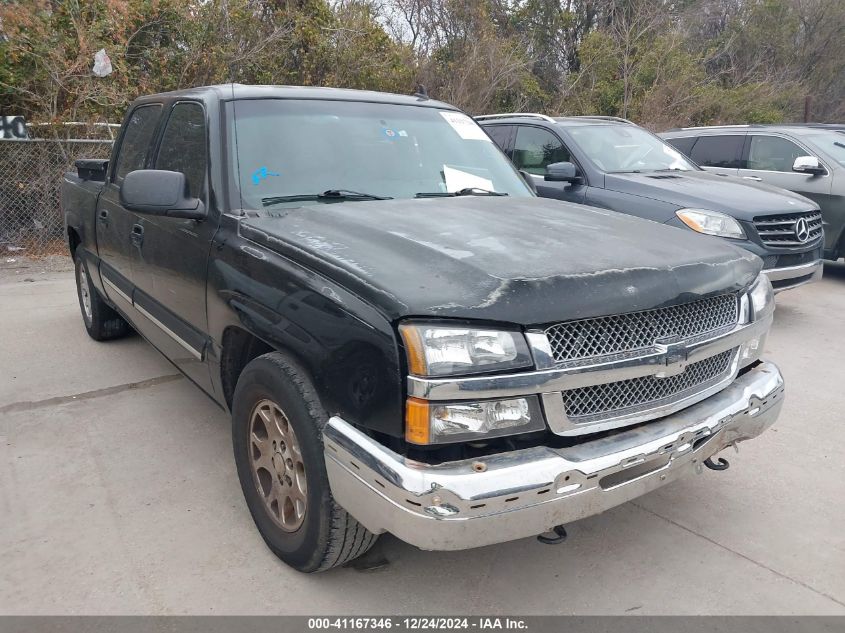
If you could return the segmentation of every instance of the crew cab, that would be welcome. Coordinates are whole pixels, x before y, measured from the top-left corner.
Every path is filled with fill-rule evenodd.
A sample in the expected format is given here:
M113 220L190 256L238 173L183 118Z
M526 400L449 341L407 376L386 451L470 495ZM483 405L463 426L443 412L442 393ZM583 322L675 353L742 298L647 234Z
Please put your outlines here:
M475 117L520 169L532 173L540 196L592 205L723 238L747 249L763 259L765 272L778 292L820 279L823 271L822 250L824 243L822 217L818 204L800 195L762 183L704 171L666 142L626 119L598 116L550 117L541 114L515 113Z
M728 465L714 454L762 433L778 417L785 387L777 366L761 358L774 310L772 287L751 252L686 231L593 207L541 199L477 124L460 110L425 97L318 88L224 85L146 96L131 104L109 161L78 161L78 171L64 175L61 198L84 326L94 340L114 339L134 328L231 416L234 457L247 507L268 547L290 566L305 572L325 570L364 554L384 531L426 550L455 550L537 535L550 544L563 540L565 524L625 502L689 473Z

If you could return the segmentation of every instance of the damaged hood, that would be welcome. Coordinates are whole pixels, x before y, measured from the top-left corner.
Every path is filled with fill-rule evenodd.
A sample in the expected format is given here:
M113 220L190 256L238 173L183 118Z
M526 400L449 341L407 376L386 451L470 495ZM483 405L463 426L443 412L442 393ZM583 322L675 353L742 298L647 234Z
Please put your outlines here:
M676 205L680 208L701 208L725 213L741 220L751 221L755 216L777 212L787 213L817 210L818 206L810 200L798 194L766 184L705 171L671 171L673 172L609 173L605 174L605 189L641 196ZM673 212L666 219L673 217Z
M531 325L660 307L747 287L759 273L762 261L747 251L731 246L723 240L592 207L538 198L470 197L333 203L264 211L241 220L242 236L288 257L340 283L382 311L391 320L407 316L468 318Z

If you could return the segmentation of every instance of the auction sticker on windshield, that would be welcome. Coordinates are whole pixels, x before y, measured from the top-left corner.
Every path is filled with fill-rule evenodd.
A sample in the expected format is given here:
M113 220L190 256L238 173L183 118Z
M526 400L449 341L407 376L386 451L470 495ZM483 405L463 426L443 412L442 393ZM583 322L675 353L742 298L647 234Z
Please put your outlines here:
M441 115L462 138L468 140L484 140L492 142L483 130L469 117L463 113L455 112L440 112Z
M489 191L494 189L492 180L458 169L443 165L443 173L447 192L455 192L466 188L477 189L484 189Z

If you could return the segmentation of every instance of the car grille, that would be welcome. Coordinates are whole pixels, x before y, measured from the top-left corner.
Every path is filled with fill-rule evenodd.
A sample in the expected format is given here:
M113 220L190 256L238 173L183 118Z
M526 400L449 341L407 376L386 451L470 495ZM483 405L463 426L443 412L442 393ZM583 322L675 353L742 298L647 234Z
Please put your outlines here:
M545 332L551 345L553 356L557 363L565 363L593 357L619 354L651 348L660 340L678 338L690 340L703 337L734 326L738 320L738 295L727 294L674 306L618 315L566 322L549 327Z
M562 396L567 417L573 422L579 423L594 422L625 415L639 410L661 405L669 401L676 401L703 391L720 383L732 373L732 360L736 350L732 349L691 364L680 374L662 378L647 376L610 383L579 388L563 391Z
M822 235L822 217L820 212L813 211L807 212L755 217L754 225L764 245L776 247L785 247L800 246L812 243L819 239ZM809 230L808 237L802 241L798 239L796 232L796 224L801 217L807 221Z

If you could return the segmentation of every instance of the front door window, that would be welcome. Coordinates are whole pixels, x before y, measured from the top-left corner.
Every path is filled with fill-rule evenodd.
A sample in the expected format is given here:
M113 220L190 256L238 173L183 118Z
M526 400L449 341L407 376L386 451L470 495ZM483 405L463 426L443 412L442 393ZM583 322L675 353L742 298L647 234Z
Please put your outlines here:
M781 137L762 135L752 135L750 145L746 168L752 170L787 172L791 172L796 157L808 155L806 151L794 143Z
M540 128L528 126L518 126L517 133L513 154L513 161L517 168L536 175L544 175L546 167L550 164L560 162L570 162L571 158L569 152L555 135L548 131Z

